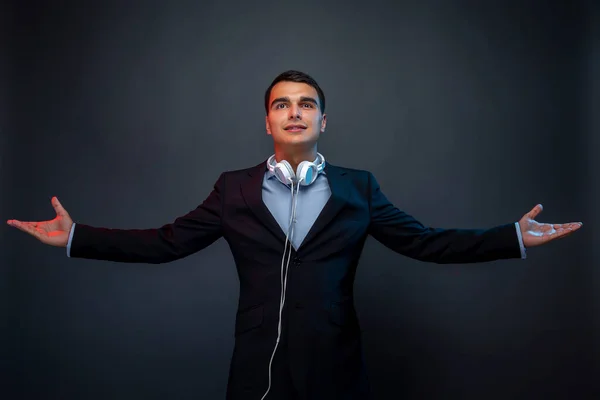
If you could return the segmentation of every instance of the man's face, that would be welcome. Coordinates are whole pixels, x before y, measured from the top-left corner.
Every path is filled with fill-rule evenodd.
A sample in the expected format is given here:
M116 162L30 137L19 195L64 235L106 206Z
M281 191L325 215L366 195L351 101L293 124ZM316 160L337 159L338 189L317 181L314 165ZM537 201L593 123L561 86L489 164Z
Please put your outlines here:
M272 136L276 146L286 147L298 145L303 148L313 147L326 126L326 114L321 114L318 93L313 87L305 83L289 82L284 81L276 84L271 90L269 102L269 110L266 119L266 125L267 133Z

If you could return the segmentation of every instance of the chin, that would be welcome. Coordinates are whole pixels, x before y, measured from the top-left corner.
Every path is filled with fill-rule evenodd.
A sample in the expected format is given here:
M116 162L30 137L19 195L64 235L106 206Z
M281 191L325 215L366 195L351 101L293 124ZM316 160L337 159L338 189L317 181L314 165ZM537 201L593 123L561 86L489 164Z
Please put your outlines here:
M315 144L317 138L314 137L298 136L297 137L285 138L282 144L302 146L311 146Z
M301 149L302 150L307 150L311 149L315 146L316 142L316 140L310 140L303 139L299 140L286 140L278 143L278 144L281 148L293 150L295 149L297 150Z

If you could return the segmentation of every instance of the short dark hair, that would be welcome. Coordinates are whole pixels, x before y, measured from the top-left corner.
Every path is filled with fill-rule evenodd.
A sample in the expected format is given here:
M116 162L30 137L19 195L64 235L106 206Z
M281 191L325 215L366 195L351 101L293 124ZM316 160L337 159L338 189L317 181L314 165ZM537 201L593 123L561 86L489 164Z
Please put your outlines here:
M284 81L296 82L301 83L305 83L311 86L316 89L319 99L321 113L324 113L325 109L325 97L324 93L320 87L317 83L312 77L305 73L299 71L293 70L288 70L278 75L273 81L267 89L265 93L265 110L268 115L269 109L269 101L272 89L277 83Z

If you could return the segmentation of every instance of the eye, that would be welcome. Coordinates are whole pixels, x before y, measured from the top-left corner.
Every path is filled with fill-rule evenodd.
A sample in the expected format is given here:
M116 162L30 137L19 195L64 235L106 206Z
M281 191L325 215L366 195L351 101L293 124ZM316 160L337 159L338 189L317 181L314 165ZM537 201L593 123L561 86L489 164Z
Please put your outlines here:
M306 106L308 108L313 108L313 104L311 103L303 103L303 106Z
M275 108L278 109L280 109L286 106L284 103L280 103L278 104L277 104Z

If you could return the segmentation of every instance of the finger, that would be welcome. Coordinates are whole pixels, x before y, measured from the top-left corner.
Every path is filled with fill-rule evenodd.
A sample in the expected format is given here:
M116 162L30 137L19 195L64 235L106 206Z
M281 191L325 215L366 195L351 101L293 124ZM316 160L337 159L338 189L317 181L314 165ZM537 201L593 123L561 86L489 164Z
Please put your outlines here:
M565 237L573 233L582 226L578 224L573 225L571 224L562 224L561 227L556 228L557 225L553 225L555 226L555 232L554 232L550 235L549 235L551 239Z
M17 220L8 220L7 223L8 225L19 228L20 227L23 225L31 224L31 222L25 222Z
M47 229L47 223L45 222L31 221L27 221L9 220L9 225L10 225L28 233L34 234L34 232L38 234L44 234Z
M39 223L37 222L22 221L14 220L10 220L10 221L9 225L17 227L37 227Z
M562 224L563 227L570 229L574 231L582 227L583 224L580 222L576 222L578 223L572 223Z
M68 215L68 214L56 196L54 196L51 201L52 204L58 216L64 217Z
M36 238L40 238L41 233L37 230L37 222L24 222L15 220L11 220L11 224L9 225L13 226L22 231L32 235L36 237Z
M552 235L552 239L564 238L575 232L572 230L560 230L562 231L558 231Z
M538 204L528 213L529 217L529 218L534 219L540 214L543 209L543 208L542 204Z
M552 230L552 229L556 230L560 230L568 228L569 225L567 224L546 224L548 229Z
M582 224L581 222L577 222L575 223L555 224L551 224L552 228L557 229L555 230L563 229L576 230L580 228L581 228Z
M28 230L34 227L34 222L33 222L14 221L13 222L12 226L22 230Z

